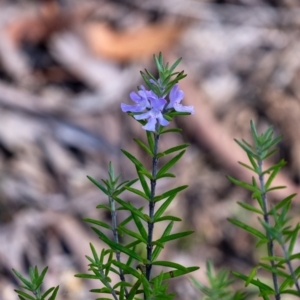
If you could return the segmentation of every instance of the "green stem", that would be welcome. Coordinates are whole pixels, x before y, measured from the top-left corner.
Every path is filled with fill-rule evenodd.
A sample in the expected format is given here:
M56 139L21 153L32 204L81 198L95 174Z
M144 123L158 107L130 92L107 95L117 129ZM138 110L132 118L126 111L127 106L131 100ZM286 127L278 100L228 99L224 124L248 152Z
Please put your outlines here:
M269 217L268 212L267 196L266 194L264 178L262 167L263 162L260 158L258 161L259 174L260 188L261 186L262 196L261 194L263 206L264 220L266 223L270 225ZM276 292L275 297L276 300L280 300L281 299L279 291L278 280L277 276L273 271L272 273L272 277L274 286L275 294ZM269 256L274 257L274 247L273 240L269 232L266 230L267 237L269 241L268 244L268 252ZM272 268L276 269L275 260L270 261Z
M154 140L154 149L152 163L152 172L151 187L151 191L149 205L149 216L151 221L148 222L148 231L147 252L147 258L150 262L150 263L146 265L146 278L149 282L150 280L152 265L152 252L153 248L152 244L154 225L154 213L155 203L154 201L156 185L156 179L157 169L158 159L157 155L158 151L158 147L159 137L161 135L155 133Z
M117 214L115 206L115 202L113 198L109 196L109 201L111 209L112 227L113 234L114 238L114 242L119 243L119 238L117 228ZM121 280L121 281L125 282L126 281L125 278L123 271L120 267L119 270L119 276ZM116 258L118 262L121 262L121 254L119 250L116 250ZM125 293L127 299L129 295L127 288L125 286Z

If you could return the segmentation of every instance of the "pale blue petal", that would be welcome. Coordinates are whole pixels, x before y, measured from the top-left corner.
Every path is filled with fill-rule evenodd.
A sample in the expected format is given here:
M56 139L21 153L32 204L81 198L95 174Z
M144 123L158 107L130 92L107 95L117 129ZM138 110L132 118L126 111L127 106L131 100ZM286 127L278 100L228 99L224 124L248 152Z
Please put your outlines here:
M134 115L134 117L136 120L140 120L149 119L147 118L151 117L151 111L147 111L147 112L137 115Z
M147 124L144 126L142 128L148 131L152 131L155 132L156 130L156 125L157 121L155 117L150 117L148 120Z
M161 110L159 111L163 110L164 107L167 102L165 99L161 98L156 98L158 97L154 98L155 97L151 98L153 97L150 98L151 106L152 108L156 110Z
M165 126L167 126L169 123L169 121L164 118L162 114L159 114L158 118L160 125Z
M123 103L121 103L121 110L124 112L142 112L145 108L145 106L135 105L130 105Z
M175 111L180 112L187 112L193 114L194 114L194 107L192 106L184 106L180 104L175 104L174 107Z

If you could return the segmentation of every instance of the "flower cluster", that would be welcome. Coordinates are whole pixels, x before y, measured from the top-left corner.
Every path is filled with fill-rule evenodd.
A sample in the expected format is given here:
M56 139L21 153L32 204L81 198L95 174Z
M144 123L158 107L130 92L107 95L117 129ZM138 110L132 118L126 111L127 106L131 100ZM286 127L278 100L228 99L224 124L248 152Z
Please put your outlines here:
M186 112L192 114L195 112L193 106L183 106L181 103L184 97L184 94L182 90L179 90L178 84L175 84L171 90L169 94L169 102L164 98L168 95L165 95L162 97L157 96L154 92L150 90L146 90L144 86L141 85L138 93L134 92L130 92L130 99L137 104L130 105L123 103L121 104L121 108L123 112L130 112L134 113L134 118L137 120L147 120L147 124L142 128L148 131L157 132L157 125L166 126L170 123L163 115L174 109L177 112Z

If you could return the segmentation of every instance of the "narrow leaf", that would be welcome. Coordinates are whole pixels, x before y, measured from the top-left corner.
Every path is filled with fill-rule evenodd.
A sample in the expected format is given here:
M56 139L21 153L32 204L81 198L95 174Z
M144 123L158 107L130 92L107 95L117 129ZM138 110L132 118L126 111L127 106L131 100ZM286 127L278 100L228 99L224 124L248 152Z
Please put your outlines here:
M151 263L154 265L157 265L166 267L170 267L176 269L184 271L186 271L187 268L179 264L173 262L165 261L156 261Z
M93 231L94 230L101 240L114 249L118 250L123 253L127 254L127 255L132 257L138 261L143 262L147 261L131 250L109 239L109 238L96 228L92 227Z
M168 171L183 155L185 153L185 149L184 151L182 151L177 155L173 158L161 168L158 172L156 176L157 179L159 179L161 175L162 175Z
M240 206L247 210L263 215L263 212L256 208L246 203L241 202L237 202Z
M101 221L88 218L84 218L83 221L93 224L103 227L107 229L111 229L110 230L112 229L110 225L106 224L106 223Z
M134 139L135 142L145 151L152 157L153 155L152 151L149 149L150 148L146 146L148 145L145 145L142 141L138 139Z
M244 223L234 219L229 218L228 221L237 226L258 237L263 240L266 239L266 236L262 233L256 229L252 227L247 225Z
M129 187L125 187L126 190L130 191L135 194L139 196L140 196L148 201L150 201L149 197L144 193L141 191L137 189Z
M154 216L154 222L159 218L160 218L165 211L171 203L175 197L176 195L177 194L172 194L174 195L169 196L169 198L165 201L164 202L156 212Z
M157 240L158 241L156 242L163 243L173 240L181 238L189 235L195 232L193 231L184 231L186 232L182 232L174 234L169 235L161 238Z
M165 280L181 276L195 271L199 269L199 267L189 267L184 270L186 271L181 270L177 270L166 272L163 273L163 280ZM151 279L151 283L155 282L156 278L157 278L162 275L159 275Z
M89 176L86 177L95 185L105 194L108 196L109 196L108 190L107 189L102 186L104 185L102 185L97 181L91 177Z
M154 202L158 202L159 201L175 194L175 195L181 191L187 188L189 186L187 185L183 185L168 191L162 194L155 197L154 198Z

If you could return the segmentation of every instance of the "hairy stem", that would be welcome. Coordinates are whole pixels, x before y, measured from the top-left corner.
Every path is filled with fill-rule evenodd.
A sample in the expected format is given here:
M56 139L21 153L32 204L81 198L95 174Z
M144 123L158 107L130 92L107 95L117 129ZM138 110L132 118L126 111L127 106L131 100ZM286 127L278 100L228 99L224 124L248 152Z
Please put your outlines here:
M155 203L154 201L156 185L156 178L157 170L158 158L157 156L158 150L159 134L155 134L154 141L154 150L152 162L152 175L153 179L151 181L151 190L149 206L149 216L151 221L148 222L148 231L147 252L147 258L150 262L150 263L146 265L146 279L150 282L150 278L152 266L151 262L152 260L152 252L153 248L152 243L154 224L154 213Z
M119 238L117 228L117 214L115 206L115 202L113 198L111 197L109 197L109 201L111 209L112 227L113 234L115 243L119 243ZM121 280L121 281L125 282L126 281L125 278L123 271L120 267L119 270L119 276ZM118 262L121 262L121 254L119 250L116 250L116 258ZM129 295L127 288L125 286L125 294L127 298Z
M261 197L262 197L264 220L266 223L270 225L269 217L268 212L267 196L266 194L264 178L262 167L263 162L260 158L258 161L259 175L259 180L262 193ZM273 272L272 271L272 276L274 287L275 293L275 298L276 300L280 300L280 296L277 275ZM268 244L268 252L269 256L274 257L274 247L273 240L269 232L267 231L266 230L267 237L269 241ZM274 260L270 261L272 268L276 268Z

